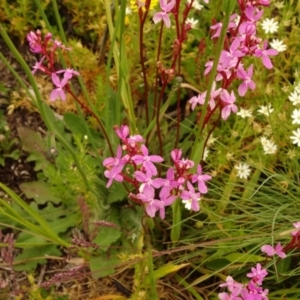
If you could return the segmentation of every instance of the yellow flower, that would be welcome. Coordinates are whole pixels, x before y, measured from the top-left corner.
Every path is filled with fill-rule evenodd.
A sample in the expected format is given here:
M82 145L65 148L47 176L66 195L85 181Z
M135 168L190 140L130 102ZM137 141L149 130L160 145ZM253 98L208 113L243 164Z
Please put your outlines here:
M143 7L145 4L146 0L130 0L130 7L132 11L133 12L137 12L139 7ZM158 0L151 0L150 9L151 10L153 10L158 4Z

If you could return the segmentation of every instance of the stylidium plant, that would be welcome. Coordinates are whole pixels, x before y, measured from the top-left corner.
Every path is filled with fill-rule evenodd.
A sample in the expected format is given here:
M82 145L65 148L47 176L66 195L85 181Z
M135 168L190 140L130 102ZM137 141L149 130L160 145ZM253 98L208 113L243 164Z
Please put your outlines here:
M158 175L156 164L163 162L163 158L157 155L149 155L149 151L144 143L144 139L139 135L130 136L128 126L122 125L119 127L115 125L115 131L123 144L118 146L116 157L106 158L103 163L107 170L103 173L108 179L107 188L111 185L113 181L125 182L134 188L129 194L129 198L134 202L144 206L148 216L154 217L157 211L162 219L165 217L165 208L170 205L179 197L189 210L198 211L200 210L199 202L202 194L209 192L205 182L210 180L211 176L206 174L202 174L202 166L198 165L196 174L190 171L195 164L190 160L182 158L182 151L179 149L172 150L170 154L173 161L173 166L166 171L166 178L160 177L154 177ZM194 183L198 188L198 192L195 191Z

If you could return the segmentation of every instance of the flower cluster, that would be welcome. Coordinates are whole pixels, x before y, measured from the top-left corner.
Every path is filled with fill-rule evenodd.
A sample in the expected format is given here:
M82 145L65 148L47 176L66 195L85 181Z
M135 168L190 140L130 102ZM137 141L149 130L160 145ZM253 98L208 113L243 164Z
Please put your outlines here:
M206 123L211 115L219 107L222 119L226 120L231 113L236 113L238 109L235 104L236 98L234 92L229 90L229 86L232 84L233 80L241 80L238 90L239 96L243 97L250 90L254 90L256 85L252 78L254 70L253 64L247 67L243 65L242 58L254 56L261 59L263 64L267 69L271 69L273 66L269 57L279 54L276 50L268 48L268 43L257 37L257 23L262 16L263 10L259 10L259 6L268 6L271 2L267 0L261 1L246 1L240 0L238 2L241 12L240 17L236 14L231 15L228 27L228 35L224 44L224 50L222 50L219 63L217 68L217 72L210 96ZM206 97L207 90L197 96L192 97L189 101L193 110L195 109L196 105L203 105ZM219 38L223 24L217 23L211 26L213 40ZM208 75L212 69L213 61L209 61L205 65L204 75ZM217 83L221 86L217 89Z
M247 277L252 279L247 284L243 284L236 281L229 275L226 279L226 283L220 284L220 287L227 287L229 293L225 292L219 293L218 296L220 300L267 300L268 289L263 290L262 285L264 279L268 273L265 268L264 270L258 262L255 268L251 268L251 272L247 274Z
M145 146L143 137L139 135L129 136L129 128L125 124L120 127L115 127L115 131L122 142L118 147L116 156L107 158L103 161L103 165L108 169L104 172L105 177L109 179L107 185L108 188L113 181L130 183L134 187L134 191L129 194L130 199L137 203L145 205L146 213L153 218L158 210L162 220L165 216L165 207L171 205L177 198L181 198L187 209L199 212L200 208L199 202L201 195L207 193L208 189L205 182L211 179L211 175L202 174L202 168L199 164L197 168L197 173L192 173L191 170L194 166L194 162L190 160L182 158L182 151L178 149L171 150L171 157L174 165L168 169L166 173L166 178L156 177L158 173L155 163L163 162L163 158L157 155L150 155L147 147ZM197 184L198 191L195 190L194 184ZM156 189L160 189L159 194Z
M299 107L300 101L300 85L296 85L293 92L291 92L288 98L291 101L294 106ZM291 139L293 144L296 144L299 148L300 146L300 128L296 128L298 129L292 131L292 136L290 136ZM292 120L293 118L292 124L300 125L300 109L295 108L292 113Z
M59 97L62 101L66 101L66 95L65 91L70 92L69 86L69 82L73 75L79 75L78 71L68 68L66 69L56 70L54 66L55 51L58 49L70 50L70 48L66 48L60 41L52 39L52 33L47 33L43 39L40 29L35 32L31 31L27 36L27 40L30 46L30 50L34 53L42 55L40 61L36 62L31 73L35 74L38 70L46 74L51 77L52 81L56 88L51 92L50 96L50 100L54 101Z

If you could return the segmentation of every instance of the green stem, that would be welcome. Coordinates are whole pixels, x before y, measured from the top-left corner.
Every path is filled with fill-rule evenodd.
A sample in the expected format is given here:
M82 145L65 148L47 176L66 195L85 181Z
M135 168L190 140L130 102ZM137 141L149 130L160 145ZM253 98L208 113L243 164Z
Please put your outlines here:
M173 219L171 231L171 241L174 243L179 241L181 230L181 209L180 205L181 201L180 199L176 199L176 200L172 205Z
M203 152L202 138L202 132L204 124L204 120L206 115L209 101L212 89L212 86L216 76L218 66L226 35L230 18L231 13L233 9L232 2L231 0L225 0L225 15L223 20L221 33L217 43L216 49L216 53L212 69L210 73L207 91L204 105L202 109L200 120L198 126L198 130L196 134L195 141L194 145L193 145L191 154L191 158L195 163L194 169L199 164L202 158Z

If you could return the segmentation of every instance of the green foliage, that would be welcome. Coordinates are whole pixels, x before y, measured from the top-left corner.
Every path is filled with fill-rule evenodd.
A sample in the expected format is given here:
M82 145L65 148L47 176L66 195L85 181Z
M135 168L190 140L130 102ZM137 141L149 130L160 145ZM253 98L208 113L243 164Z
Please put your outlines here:
M11 138L10 131L10 130L4 116L4 112L0 109L0 166L4 166L5 164L5 158L11 158L15 160L19 159L20 153L18 149L13 149L15 148L16 140L15 138Z

